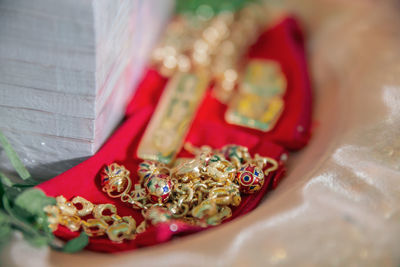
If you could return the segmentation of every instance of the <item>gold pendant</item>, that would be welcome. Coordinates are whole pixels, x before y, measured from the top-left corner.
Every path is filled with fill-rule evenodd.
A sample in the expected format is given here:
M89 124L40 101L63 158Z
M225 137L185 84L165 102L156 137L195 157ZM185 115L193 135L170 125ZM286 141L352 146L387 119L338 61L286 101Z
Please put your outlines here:
M286 91L287 82L278 63L271 60L253 60L248 64L243 81L239 87L239 91L232 99L228 106L228 109L225 115L225 119L228 123L260 130L266 132L272 130L276 124L284 108L283 96Z
M207 73L200 71L195 72L183 73L178 73L173 76L169 82L161 98L154 114L143 136L138 149L138 157L142 159L154 160L168 164L172 161L181 148L186 135L192 122L199 105L203 98L208 85L209 79Z

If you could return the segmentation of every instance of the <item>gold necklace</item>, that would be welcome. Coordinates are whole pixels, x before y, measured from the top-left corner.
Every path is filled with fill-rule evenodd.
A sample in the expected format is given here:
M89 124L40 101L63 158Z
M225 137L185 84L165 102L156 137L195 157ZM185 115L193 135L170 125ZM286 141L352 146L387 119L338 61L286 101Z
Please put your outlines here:
M264 184L265 177L278 168L278 162L271 158L261 157L257 153L253 159L245 146L229 145L214 151L210 147L194 148L187 143L186 148L196 155L194 159L178 159L175 165L169 166L157 161L145 161L140 164L138 169L139 183L132 188L132 180L129 172L126 168L115 163L105 167L102 174L102 189L110 198L118 198L123 202L130 204L132 208L140 210L145 220L137 226L135 219L131 216L120 217L115 206L111 204L105 204L95 205L80 196L68 201L62 196L57 197L57 206L47 206L45 210L49 218L50 226L54 231L59 224L65 226L72 231L78 231L82 228L89 236L101 236L105 235L114 242L121 242L126 239L134 239L137 234L144 232L147 226L167 222L179 221L201 227L206 227L210 225L217 225L232 215L231 208L240 205L243 194L252 194L259 191Z

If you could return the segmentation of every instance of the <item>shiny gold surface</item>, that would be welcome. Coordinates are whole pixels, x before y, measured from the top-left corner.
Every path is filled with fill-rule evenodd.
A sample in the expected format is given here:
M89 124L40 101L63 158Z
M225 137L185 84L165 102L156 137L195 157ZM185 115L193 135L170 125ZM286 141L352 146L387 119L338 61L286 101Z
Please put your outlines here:
M188 73L181 72L176 74L169 80L165 90L162 95L158 105L150 121L140 142L137 153L138 158L159 161L168 164L174 160L176 155L181 149L185 137L189 129L198 108L205 94L209 80L209 75L203 71Z
M247 147L231 144L218 149L213 149L209 146L195 147L187 142L184 147L189 152L193 154L194 158L179 158L173 163L174 167L165 164L159 161L146 160L140 163L137 173L141 181L132 187L130 172L124 166L113 163L104 168L101 180L102 190L110 197L131 205L132 209L140 209L145 221L142 229L149 225L156 225L160 223L169 221L170 225L180 221L195 226L204 227L219 225L226 219L232 216L231 207L239 206L243 195L256 193L263 187L265 178L278 169L279 163L274 159L256 154L252 158ZM58 224L65 226L72 231L78 231L81 225L88 236L94 236L84 220L79 219L78 225L71 219L82 213L86 216L92 211L95 218L103 221L106 226L108 222L113 222L124 234L123 239L133 239L138 232L123 221L121 217L117 215L115 206L110 204L99 204L93 210L93 205L83 205L89 201L77 196L70 202L63 197L59 195L56 206L45 206L52 231L57 229ZM119 242L122 240L108 233L107 226L95 236L107 234L109 239ZM114 217L102 215L104 210L110 210ZM79 210L73 205L77 202L82 204L83 208Z
M227 112L225 114L225 120L229 123L256 129L266 132L273 130L284 108L284 102L283 97L286 91L287 82L280 65L276 61L268 60L263 60L253 59L247 63L245 73L242 81L238 87L238 93L233 96L231 101L229 101Z
M46 266L229 266L398 266L400 261L399 245L400 235L400 87L400 25L399 8L394 1L342 0L286 0L273 2L276 9L286 6L293 9L305 23L308 39L308 49L315 90L314 97L314 126L313 137L309 145L302 151L290 158L287 176L277 189L266 197L263 203L252 213L220 227L158 246L116 255L108 255L85 252L73 255L63 254L45 249L36 250L18 239L2 252L1 262L11 266Z
M136 222L133 217L129 216L120 217L117 213L117 208L112 204L101 204L95 205L89 201L79 196L75 197L69 202L64 196L58 196L56 199L56 205L49 205L44 208L50 224L49 226L52 231L55 231L58 227L58 225L63 225L73 232L80 231L84 231L89 237L98 236L104 236L117 243L134 238L138 232L136 226ZM81 205L79 209L74 205ZM106 215L106 211L110 213L110 215ZM88 216L93 218L87 218Z

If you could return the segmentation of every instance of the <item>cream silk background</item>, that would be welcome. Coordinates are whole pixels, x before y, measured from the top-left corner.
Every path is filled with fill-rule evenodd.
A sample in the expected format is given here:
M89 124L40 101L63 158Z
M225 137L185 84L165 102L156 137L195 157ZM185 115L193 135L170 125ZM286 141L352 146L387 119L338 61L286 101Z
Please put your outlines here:
M85 252L73 255L63 254L45 249L34 249L16 237L14 242L2 252L1 263L8 266L195 266L398 266L400 262L400 55L400 7L394 0L289 0L271 2L276 14L289 8L303 20L308 37L307 43L314 86L314 128L312 142L302 151L290 157L287 176L275 191L269 194L255 211L224 226L158 246L116 255L108 255Z

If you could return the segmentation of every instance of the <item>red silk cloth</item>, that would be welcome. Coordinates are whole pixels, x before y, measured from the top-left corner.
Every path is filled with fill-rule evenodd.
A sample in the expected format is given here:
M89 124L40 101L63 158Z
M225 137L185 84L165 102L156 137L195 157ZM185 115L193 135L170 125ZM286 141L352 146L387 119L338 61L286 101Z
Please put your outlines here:
M284 97L285 109L275 128L267 133L228 124L223 120L226 107L212 96L209 89L198 111L188 134L186 140L196 146L209 145L215 148L220 148L227 144L235 144L247 146L252 154L258 153L263 156L272 157L281 163L278 170L266 178L263 188L255 194L243 196L241 204L232 209L233 215L225 223L254 209L259 203L268 190L275 188L284 174L284 166L281 160L287 149L299 149L307 143L310 135L311 109L311 91L305 55L302 33L296 21L292 18L286 18L262 34L256 44L249 50L248 58L271 59L279 62L288 82L287 92ZM124 216L132 215L136 220L138 225L143 219L139 211L131 208L129 204L123 203L118 199L111 198L102 192L100 184L100 174L104 166L114 162L124 165L131 173L133 184L139 180L136 171L141 160L137 156L136 151L141 138L167 82L156 70L149 69L146 73L126 111L126 116L121 125L98 152L87 160L52 179L37 186L50 196L64 195L68 200L76 196L81 196L96 204L111 203L117 207L119 215ZM151 226L133 240L116 243L112 242L105 237L90 238L90 242L87 248L91 250L105 252L115 252L135 249L141 247L158 244L170 240L175 236L180 236L204 230L204 228L196 227L177 221ZM60 225L54 234L63 239L68 240L78 236L79 232L72 232ZM189 156L187 152L181 151L179 156Z

